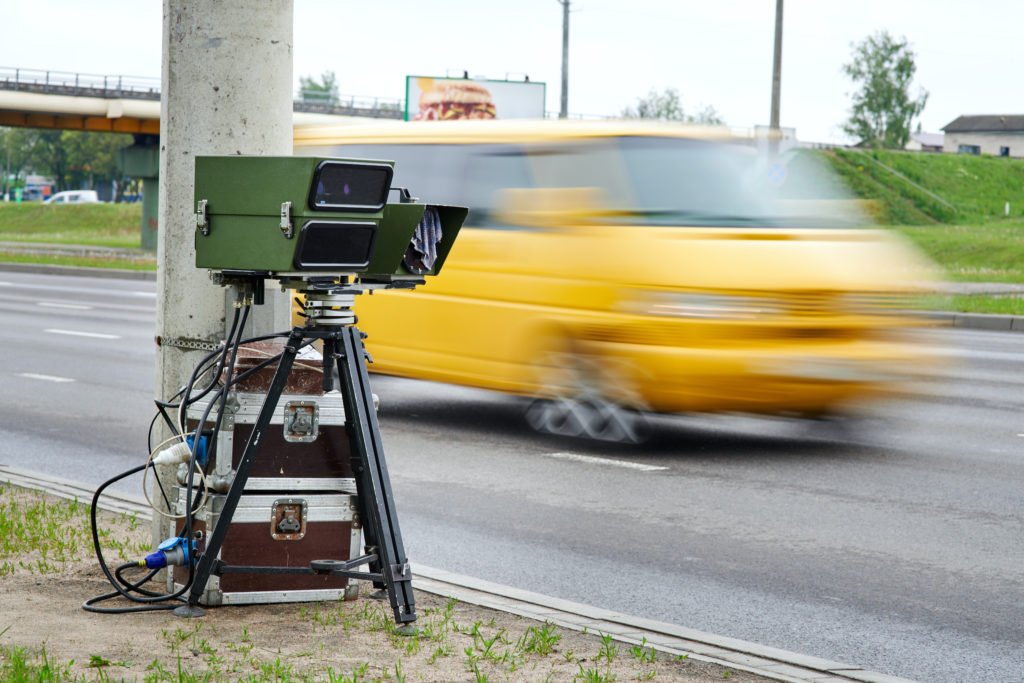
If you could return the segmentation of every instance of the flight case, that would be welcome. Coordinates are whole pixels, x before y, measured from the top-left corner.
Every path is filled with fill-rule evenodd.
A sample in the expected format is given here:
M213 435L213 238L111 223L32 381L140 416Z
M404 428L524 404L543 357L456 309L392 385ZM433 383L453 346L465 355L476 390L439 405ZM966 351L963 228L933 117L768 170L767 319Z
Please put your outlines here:
M355 484L341 395L337 392L322 393L318 358L310 358L310 366L296 366L279 402L262 447L250 473L218 557L229 566L308 567L316 559L350 559L360 556L362 543ZM358 581L327 575L265 573L226 573L211 576L200 602L206 605L267 603L354 599L358 594ZM239 391L229 395L218 438L217 455L208 470L211 486L223 492L210 494L206 505L194 516L193 531L211 533L219 517L233 470L238 465L261 408L274 365L238 386ZM168 521L168 536L179 536L184 523L187 472L182 469L170 498L177 519ZM277 345L263 345L255 349L241 348L235 372L239 374L277 350ZM178 566L168 573L168 591L177 592L188 580L188 567ZM204 399L188 407L185 419L192 430L203 417L208 404ZM203 493L198 475L192 493L194 508ZM207 429L213 429L213 409L207 419Z

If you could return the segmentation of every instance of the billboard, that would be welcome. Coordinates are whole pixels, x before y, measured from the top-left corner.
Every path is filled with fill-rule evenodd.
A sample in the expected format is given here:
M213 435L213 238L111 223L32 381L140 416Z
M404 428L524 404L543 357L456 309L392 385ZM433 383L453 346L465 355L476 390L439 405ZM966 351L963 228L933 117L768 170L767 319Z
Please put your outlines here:
M405 120L428 120L544 118L546 87L543 82L515 81L438 77L406 76L406 101Z

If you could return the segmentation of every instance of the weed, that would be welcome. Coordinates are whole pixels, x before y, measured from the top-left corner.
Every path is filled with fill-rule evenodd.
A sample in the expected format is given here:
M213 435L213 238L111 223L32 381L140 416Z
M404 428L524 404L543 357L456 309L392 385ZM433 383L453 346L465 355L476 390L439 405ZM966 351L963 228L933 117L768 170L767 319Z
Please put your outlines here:
M99 654L89 654L89 667L96 669L101 669L104 667L130 667L131 665L130 661L113 661Z
M609 665L612 664L618 652L618 646L612 643L613 638L611 634L600 634L603 644L598 653L595 660L605 659Z
M656 654L653 648L646 648L647 641L645 636L641 644L631 647L630 651L637 660L641 663L654 662Z
M436 648L428 660L428 664L434 664L439 657L443 657L451 655L452 653L451 649L446 646L442 645Z
M547 655L554 651L557 644L561 639L561 635L555 633L556 629L555 625L546 621L542 627L531 626L517 643L517 648L526 652L530 652L542 655Z
M611 683L616 680L616 676L609 671L602 673L597 668L584 670L583 665L579 664L579 671L574 677L574 681L579 680L585 683Z
M469 646L463 651L467 654L466 670L474 674L477 683L486 683L488 677L479 669L479 658L475 655L473 647Z
M41 649L39 656L40 661L36 662L29 658L25 648L15 647L1 648L0 653L0 680L9 681L59 681L71 679L70 669L73 664L73 660L67 664L59 665L49 659L44 645Z

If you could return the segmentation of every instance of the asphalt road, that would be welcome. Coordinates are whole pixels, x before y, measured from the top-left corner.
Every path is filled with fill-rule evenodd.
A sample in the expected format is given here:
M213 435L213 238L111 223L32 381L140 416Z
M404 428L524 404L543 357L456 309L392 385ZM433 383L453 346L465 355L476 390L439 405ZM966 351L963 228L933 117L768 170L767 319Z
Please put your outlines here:
M534 591L925 681L1022 681L1024 671L1024 334L938 329L929 338L945 345L949 363L917 384L911 397L876 406L881 417L853 430L809 430L805 424L736 418L659 418L651 442L641 447L606 446L534 435L523 425L520 400L484 392L375 376L382 430L408 555L416 562ZM149 282L0 273L0 369L3 409L0 413L0 463L95 483L145 461L147 423L152 416L154 283Z

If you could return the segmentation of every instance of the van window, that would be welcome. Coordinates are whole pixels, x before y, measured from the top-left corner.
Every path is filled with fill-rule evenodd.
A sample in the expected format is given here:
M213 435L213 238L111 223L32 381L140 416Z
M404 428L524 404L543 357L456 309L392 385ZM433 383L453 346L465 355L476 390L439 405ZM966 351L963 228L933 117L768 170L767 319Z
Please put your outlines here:
M471 207L467 223L473 226L502 229L514 229L518 227L499 222L494 212L501 191L510 188L528 188L533 186L527 157L523 149L513 145L476 146L467 161L466 172L461 185L464 205Z
M344 157L395 161L393 187L405 187L421 201L466 206L471 210L466 221L466 227L510 227L497 224L491 217L497 194L500 190L511 187L529 187L531 183L527 161L522 148L512 145L376 144L338 146L329 153Z

